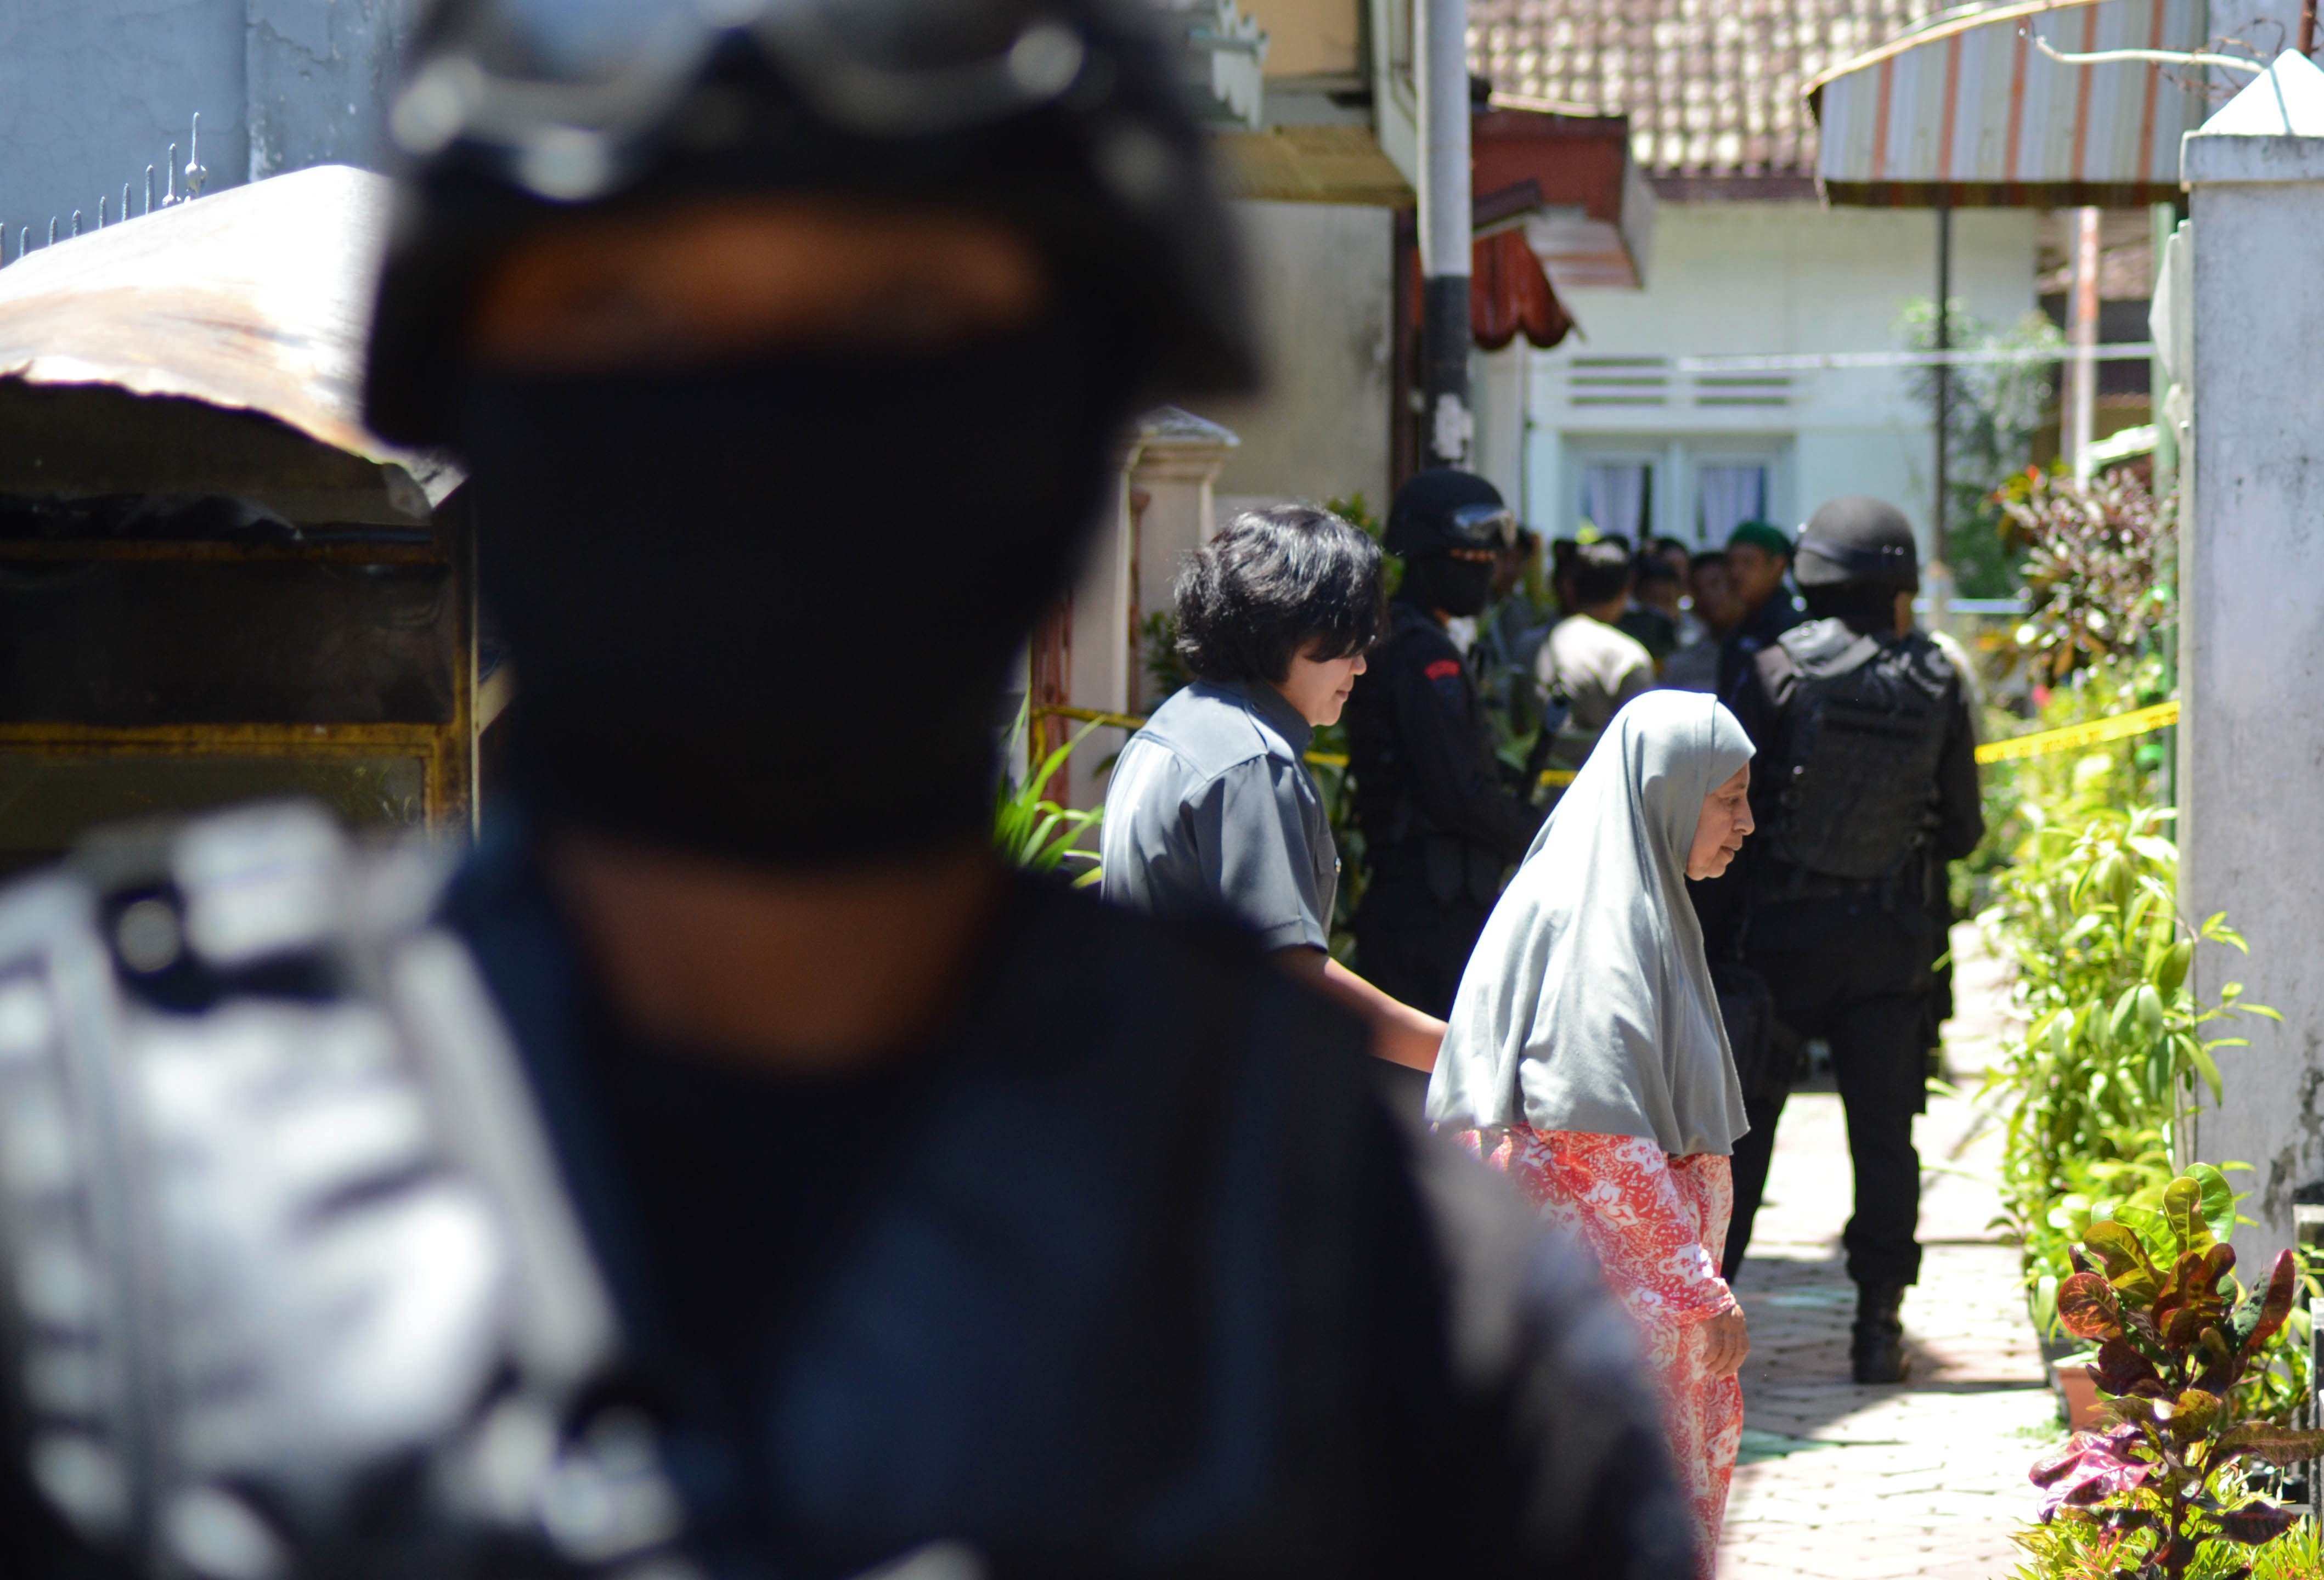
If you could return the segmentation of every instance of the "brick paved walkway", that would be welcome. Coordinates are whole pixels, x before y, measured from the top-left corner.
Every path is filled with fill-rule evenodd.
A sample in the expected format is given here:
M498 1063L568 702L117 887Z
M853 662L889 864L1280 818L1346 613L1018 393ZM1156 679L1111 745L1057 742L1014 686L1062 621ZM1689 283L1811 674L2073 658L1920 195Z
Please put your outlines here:
M2026 1467L2059 1434L2034 1337L2015 1285L2015 1254L1987 1228L1997 1205L1989 1184L1998 1139L1988 1119L1964 1098L1934 1098L1916 1133L1923 1161L1923 1271L1904 1310L1916 1360L1910 1382L1896 1388L1856 1387L1848 1381L1847 1334L1855 1299L1838 1248L1852 1191L1839 1099L1828 1085L1795 1093L1783 1120L1767 1197L1737 1290L1749 1316L1754 1352L1746 1372L1746 1434L1721 1549L1721 1580L1799 1575L1863 1580L1904 1576L2005 1580L2017 1561L2007 1534L2032 1513ZM1972 1094L2000 1013L2000 975L1966 928L1956 930L1961 1015L1949 1029L1948 1065Z

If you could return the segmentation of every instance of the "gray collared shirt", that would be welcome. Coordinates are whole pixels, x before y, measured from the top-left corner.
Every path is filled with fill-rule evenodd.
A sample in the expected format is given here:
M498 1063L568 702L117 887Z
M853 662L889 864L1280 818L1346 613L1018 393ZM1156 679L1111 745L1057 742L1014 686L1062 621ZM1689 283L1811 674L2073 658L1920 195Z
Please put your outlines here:
M1111 775L1102 836L1104 898L1161 916L1180 916L1226 910L1258 932L1267 947L1327 947L1340 865L1326 809L1302 758L1312 731L1276 689L1260 680L1223 684L1198 681L1172 695L1123 748Z

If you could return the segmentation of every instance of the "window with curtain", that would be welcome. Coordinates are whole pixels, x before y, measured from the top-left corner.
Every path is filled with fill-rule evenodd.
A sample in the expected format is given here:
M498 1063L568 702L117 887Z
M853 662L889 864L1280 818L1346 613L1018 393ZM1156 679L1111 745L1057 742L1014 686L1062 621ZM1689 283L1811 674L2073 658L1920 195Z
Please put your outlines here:
M1646 533L1651 517L1651 466L1642 462L1590 463L1582 469L1581 518L1601 533L1623 535L1635 544Z
M1746 521L1766 519L1768 509L1768 467L1759 463L1713 463L1698 467L1698 534L1704 542L1721 544L1735 527Z

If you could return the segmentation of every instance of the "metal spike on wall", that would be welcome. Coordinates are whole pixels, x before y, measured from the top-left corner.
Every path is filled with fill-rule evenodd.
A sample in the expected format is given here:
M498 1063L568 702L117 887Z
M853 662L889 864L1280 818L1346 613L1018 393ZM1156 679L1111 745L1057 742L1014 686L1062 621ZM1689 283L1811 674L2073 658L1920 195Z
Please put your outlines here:
M207 179L207 169L200 164L198 152L199 112L195 112L192 116L189 159L186 169L187 196L189 199L198 196Z
M207 182L208 170L200 164L198 152L199 114L192 115L190 146L193 151L185 166L186 186L182 193L178 187L178 144L171 143L165 193L156 204L154 164L145 165L143 186L143 202L142 210L133 210L133 196L137 184L125 181L120 189L118 208L114 208L110 193L100 193L96 208L95 228L98 230L141 215L151 215L157 206L165 208L191 199ZM34 248L33 227L28 225L19 227L14 257L9 256L7 226L0 222L0 266L24 259ZM73 210L69 222L53 216L48 222L45 245L53 245L59 240L60 225L69 225L69 236L80 236L87 222L84 211Z

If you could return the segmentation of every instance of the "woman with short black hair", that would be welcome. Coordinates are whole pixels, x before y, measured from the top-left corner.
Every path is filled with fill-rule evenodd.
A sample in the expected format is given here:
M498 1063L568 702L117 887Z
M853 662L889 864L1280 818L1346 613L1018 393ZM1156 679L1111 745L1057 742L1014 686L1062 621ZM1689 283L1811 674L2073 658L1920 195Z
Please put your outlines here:
M1327 511L1286 505L1245 513L1185 561L1176 587L1179 655L1195 679L1167 700L1125 746L1111 773L1102 839L1104 896L1162 916L1225 912L1250 929L1289 966L1368 1015L1381 1058L1421 1070L1432 1067L1443 1023L1387 996L1331 959L1328 947L1340 864L1324 804L1303 758L1314 728L1336 723L1384 622L1379 548L1370 536Z
M1300 656L1321 661L1358 656L1373 645L1383 620L1379 548L1369 535L1329 512L1307 506L1284 505L1245 513L1185 561L1175 589L1180 659L1195 679L1223 683L1258 679L1281 685Z

